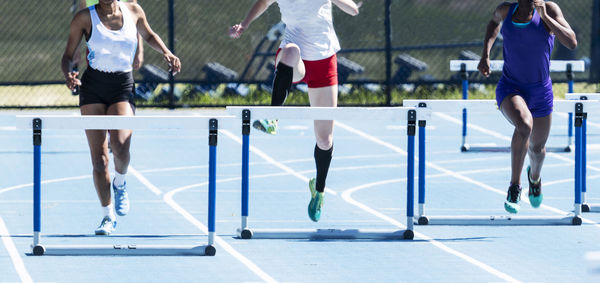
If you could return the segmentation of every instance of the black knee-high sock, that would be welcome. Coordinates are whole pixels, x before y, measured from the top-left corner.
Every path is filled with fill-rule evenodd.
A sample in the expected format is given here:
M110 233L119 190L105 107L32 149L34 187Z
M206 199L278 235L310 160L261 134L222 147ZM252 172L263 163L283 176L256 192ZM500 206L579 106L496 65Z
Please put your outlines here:
M315 146L314 155L316 166L317 173L316 176L316 190L319 192L324 192L327 174L328 172L331 160L332 160L333 146L329 150L324 150L320 149L316 144Z
M271 106L282 106L286 99L288 93L291 88L292 84L293 76L293 68L285 64L280 62L277 66L275 77L273 82L272 99Z

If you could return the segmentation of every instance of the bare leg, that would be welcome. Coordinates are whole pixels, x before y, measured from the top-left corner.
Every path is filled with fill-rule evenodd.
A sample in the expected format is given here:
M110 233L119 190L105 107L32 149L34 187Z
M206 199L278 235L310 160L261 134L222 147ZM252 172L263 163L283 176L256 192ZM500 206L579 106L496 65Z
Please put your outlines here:
M546 153L546 149L545 145L547 141L551 127L552 115L550 115L543 117L533 118L533 126L532 133L530 139L528 151L529 156L530 160L531 170L531 175L532 181L537 181L540 177L541 170L545 157Z
M300 50L297 44L290 43L285 46L281 50L276 58L276 67L279 63L283 63L288 66L293 67L293 82L297 82L303 79L305 74L305 67L303 62L301 59Z
M308 94L309 94L310 106L331 107L337 107L337 101L338 85L319 88L309 88ZM330 120L319 120L314 122L314 128L317 146L323 150L329 150L333 145L333 133L334 121Z
M127 173L130 160L130 143L132 134L132 130L110 130L110 141L113 152L113 154L115 169L118 173L123 174ZM113 115L134 116L133 111L129 102L119 102L109 106L107 112L108 115Z
M512 95L505 97L500 106L501 111L511 124L513 124L515 127L511 143L511 184L520 184L520 177L523 167L524 161L529 145L529 140L532 132L533 124L533 118L523 98L517 95Z
M93 168L93 177L95 188L102 206L105 207L111 204L110 177L108 169L109 159L109 155L106 136L106 130L85 130L90 151ZM103 104L89 104L81 106L80 110L82 115L106 115L107 106Z

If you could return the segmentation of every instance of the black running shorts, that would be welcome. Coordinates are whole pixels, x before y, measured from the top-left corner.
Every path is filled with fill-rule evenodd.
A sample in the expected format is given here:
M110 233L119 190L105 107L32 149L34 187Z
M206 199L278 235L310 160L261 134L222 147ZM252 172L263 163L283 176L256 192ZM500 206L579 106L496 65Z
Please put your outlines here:
M109 106L115 103L126 101L130 103L134 109L133 93L135 87L132 72L117 72L111 73L98 71L88 66L82 77L80 91L80 106L88 104L95 104L100 103Z

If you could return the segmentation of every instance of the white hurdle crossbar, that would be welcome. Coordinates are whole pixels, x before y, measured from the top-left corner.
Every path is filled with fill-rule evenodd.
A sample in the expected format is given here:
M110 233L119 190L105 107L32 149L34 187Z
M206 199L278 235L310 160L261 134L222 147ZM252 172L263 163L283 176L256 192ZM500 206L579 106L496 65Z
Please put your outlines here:
M414 221L420 225L539 225L581 225L582 221L581 217L582 205L581 197L582 185L582 147L583 142L582 135L582 121L587 112L600 111L600 103L595 103L591 101L554 100L554 110L558 112L575 112L575 160L574 213L564 216L519 216L515 215L503 216L467 216L463 215L451 216L428 216L425 212L425 169L426 165L425 154L425 131L426 123L419 121L419 137L418 192L419 216ZM404 100L404 106L428 108L434 112L458 112L465 108L476 111L489 113L495 106L495 100Z
M413 229L414 207L414 140L417 120L426 120L429 115L428 110L419 111L411 107L385 107L375 108L353 107L227 107L227 111L242 121L242 211L241 226L237 231L239 237L243 239L414 239ZM259 119L345 120L372 120L404 122L407 126L408 147L407 153L407 230L373 230L351 229L263 229L249 228L248 224L249 182L249 141L251 120Z
M582 158L582 185L582 212L600 212L600 203L586 203L587 185L587 121L587 115L584 115L582 122L582 137L583 141ZM566 94L566 99L571 100L579 100L600 101L600 93L574 93L572 94Z
M16 117L17 128L32 130L33 134L34 179L33 234L32 255L202 255L213 256L217 252L214 246L215 226L216 184L216 152L219 119L231 120L232 116L217 116L213 117L201 116L113 116L109 115L95 116L53 115L21 115ZM137 245L133 244L127 245L42 245L41 240L41 184L42 132L47 129L85 129L90 130L115 129L150 130L179 129L208 130L209 142L209 160L208 225L209 229L208 244L203 246L193 245Z
M550 60L550 72L565 72L568 80L568 93L574 93L574 72L585 72L585 62L581 60ZM468 72L477 72L479 60L450 60L450 71L460 72L460 76L462 81L462 98L467 100L469 95L468 92L469 83L468 78ZM465 152L470 151L480 151L503 152L509 151L508 147L491 147L471 145L467 144L467 110L463 108L462 119L463 123L462 132L462 140L461 151ZM569 113L568 124L568 135L567 146L563 147L547 147L547 151L552 152L569 152L573 149L572 142L573 132L572 113ZM492 60L490 63L490 72L502 71L504 62L503 60Z

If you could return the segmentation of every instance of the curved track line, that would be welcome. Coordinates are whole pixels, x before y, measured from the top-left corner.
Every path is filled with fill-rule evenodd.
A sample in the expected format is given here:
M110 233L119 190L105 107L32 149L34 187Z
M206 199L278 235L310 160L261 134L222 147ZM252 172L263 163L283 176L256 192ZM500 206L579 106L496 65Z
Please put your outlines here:
M393 179L369 183L354 187L344 191L341 195L342 199L351 204L356 206L365 211L394 225L402 229L406 229L406 226L398 221L363 204L353 199L351 194L357 191L371 187L399 182L406 182L406 178L402 178L400 179ZM430 237L418 232L413 231L416 237L423 239L435 246L446 252L462 259L503 280L510 282L520 282L520 281L490 266L463 253L457 251Z

